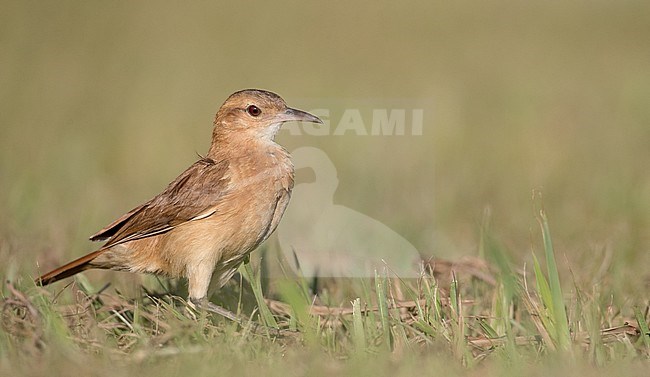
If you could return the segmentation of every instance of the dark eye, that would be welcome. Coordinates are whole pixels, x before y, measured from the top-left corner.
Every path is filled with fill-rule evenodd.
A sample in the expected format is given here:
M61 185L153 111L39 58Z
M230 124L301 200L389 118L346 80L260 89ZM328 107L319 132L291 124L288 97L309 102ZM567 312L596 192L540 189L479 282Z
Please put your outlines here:
M256 117L260 115L262 111L257 106L253 105L249 105L246 110L248 114L249 114L254 117Z

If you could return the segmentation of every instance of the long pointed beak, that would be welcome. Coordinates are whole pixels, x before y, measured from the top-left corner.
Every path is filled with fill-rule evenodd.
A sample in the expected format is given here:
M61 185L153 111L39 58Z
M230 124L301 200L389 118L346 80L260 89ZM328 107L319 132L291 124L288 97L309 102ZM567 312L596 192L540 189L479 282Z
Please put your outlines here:
M297 121L301 122L324 123L321 119L309 113L299 110L291 108L287 108L284 112L277 115L277 119L282 122Z

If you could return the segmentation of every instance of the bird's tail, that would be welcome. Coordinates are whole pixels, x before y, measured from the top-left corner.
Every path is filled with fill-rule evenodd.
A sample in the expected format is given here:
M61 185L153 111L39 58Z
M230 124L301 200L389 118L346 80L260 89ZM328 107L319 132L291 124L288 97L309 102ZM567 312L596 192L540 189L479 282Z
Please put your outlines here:
M90 264L97 256L105 251L104 249L100 249L68 263L54 270L49 272L38 278L34 281L37 285L44 286L65 278L72 276L78 273L93 267Z

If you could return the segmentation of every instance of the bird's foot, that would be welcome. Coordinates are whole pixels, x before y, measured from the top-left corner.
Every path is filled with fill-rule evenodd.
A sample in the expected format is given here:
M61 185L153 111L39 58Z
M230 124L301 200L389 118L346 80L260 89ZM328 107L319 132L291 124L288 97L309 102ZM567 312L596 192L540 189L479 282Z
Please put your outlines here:
M214 313L224 317L237 323L243 327L250 326L252 332L265 332L268 334L275 336L283 336L286 331L281 329L265 326L257 323L245 318L243 318L224 308L211 302L206 298L198 299L188 298L188 306L195 310L204 310L208 312Z
M242 324L242 319L232 312L209 301L207 298L197 299L190 298L188 301L188 305L195 310L203 310L217 314L222 316L237 323Z

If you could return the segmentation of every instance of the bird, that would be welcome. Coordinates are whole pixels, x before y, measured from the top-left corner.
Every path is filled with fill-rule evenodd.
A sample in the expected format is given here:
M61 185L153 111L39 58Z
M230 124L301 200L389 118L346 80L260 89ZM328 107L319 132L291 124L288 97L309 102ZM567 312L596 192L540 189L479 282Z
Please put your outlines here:
M234 314L208 301L208 291L211 286L220 288L228 281L253 250L268 238L278 225L288 204L294 184L294 169L289 152L273 140L282 124L291 121L321 123L321 119L307 112L288 107L285 101L273 92L257 89L246 89L231 94L218 110L214 119L211 144L206 155L202 156L168 185L161 193L123 215L90 237L91 241L106 241L98 249L49 272L35 279L37 285L44 286L89 269L106 269L186 278L188 286L188 305L210 311L235 319Z

